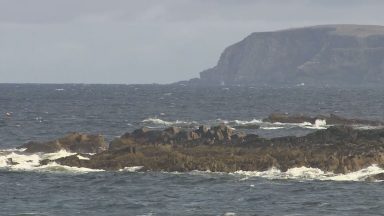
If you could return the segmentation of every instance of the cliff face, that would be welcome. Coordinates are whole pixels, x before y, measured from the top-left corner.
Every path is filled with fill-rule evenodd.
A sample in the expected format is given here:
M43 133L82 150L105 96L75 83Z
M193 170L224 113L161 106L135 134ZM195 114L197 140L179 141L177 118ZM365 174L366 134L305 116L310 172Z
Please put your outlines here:
M302 83L315 86L366 85L381 85L384 80L384 26L354 25L325 25L272 32L258 32L250 35L241 41L225 49L216 66L200 73L200 79L190 80L193 83L208 85L294 85Z

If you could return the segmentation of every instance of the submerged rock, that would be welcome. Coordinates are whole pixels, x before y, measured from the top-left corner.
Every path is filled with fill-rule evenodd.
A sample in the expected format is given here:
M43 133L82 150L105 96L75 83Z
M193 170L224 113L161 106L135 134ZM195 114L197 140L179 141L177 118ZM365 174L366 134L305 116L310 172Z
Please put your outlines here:
M65 150L70 152L85 153L99 153L108 149L108 145L103 136L99 135L94 135L78 133L71 133L59 139L45 142L38 142L32 141L25 144L18 148L26 148L25 152L32 153L40 152L49 153L58 152L56 151Z

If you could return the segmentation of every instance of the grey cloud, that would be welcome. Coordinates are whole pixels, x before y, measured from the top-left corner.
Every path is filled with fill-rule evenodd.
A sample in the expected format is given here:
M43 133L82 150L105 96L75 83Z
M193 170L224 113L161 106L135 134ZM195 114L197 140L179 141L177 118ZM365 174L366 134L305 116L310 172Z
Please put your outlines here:
M0 82L56 82L119 83L165 83L196 77L201 70L214 66L222 50L227 46L240 40L252 32L259 31L268 31L287 28L330 23L351 23L384 25L384 16L381 11L384 5L384 1L372 0L363 1L353 0L338 1L282 0L273 1L259 0L112 0L0 0Z

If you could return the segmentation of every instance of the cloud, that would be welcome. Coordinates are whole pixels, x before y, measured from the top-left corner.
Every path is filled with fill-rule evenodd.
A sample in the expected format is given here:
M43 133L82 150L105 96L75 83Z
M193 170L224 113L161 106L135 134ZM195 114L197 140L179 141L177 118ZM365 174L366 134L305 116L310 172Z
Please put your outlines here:
M332 23L384 24L384 16L381 11L384 6L384 1L372 0L361 1L355 0L327 0L321 1L299 0L174 0L64 0L0 0L0 82L58 82L151 83L155 82L166 83L198 76L200 71L215 65L222 50L229 45L256 31L268 31L287 28Z

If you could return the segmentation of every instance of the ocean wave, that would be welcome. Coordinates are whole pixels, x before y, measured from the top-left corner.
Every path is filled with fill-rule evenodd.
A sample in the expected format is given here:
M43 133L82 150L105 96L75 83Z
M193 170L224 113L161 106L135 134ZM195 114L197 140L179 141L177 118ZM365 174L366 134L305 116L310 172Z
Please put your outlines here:
M260 127L263 129L267 129L271 127L281 127L278 129L284 129L297 128L297 127L305 129L310 129L321 130L326 129L333 125L327 125L326 120L318 119L317 119L314 124L310 123L311 122L293 123L285 123L277 122L271 123L267 122L263 122L264 126Z
M267 126L261 126L260 129L267 130L274 130L283 129L286 127L281 127Z
M176 126L189 125L196 124L196 122L194 121L190 122L184 121L175 120L177 121L168 121L158 118L147 118L142 121L142 123L153 125L164 126Z
M90 158L79 155L76 156L81 160L90 160Z
M102 172L106 170L98 169L93 169L81 167L74 167L62 165L53 162L39 167L38 167L37 171L54 172L62 172L77 173L81 173L98 172Z
M257 124L261 124L262 122L262 120L257 119L253 119L249 121L243 120L237 120L229 121L230 124L231 122L237 125L246 125Z
M326 120L320 119L316 119L314 124L309 123L309 126L308 124L306 125L302 125L306 128L311 129L326 129L331 125L327 125Z
M58 164L54 162L49 163L46 165L41 165L39 161L47 159L52 160L64 157L70 156L76 154L63 150L53 153L40 153L30 154L19 150L13 151L13 149L6 149L0 151L0 169L4 169L12 171L30 171L53 172L59 172L82 173L102 171L104 170L83 168L66 166ZM78 155L79 159L81 157L84 159L87 157L80 156Z
M156 124L163 125L172 125L173 123L174 122L167 121L157 118L148 118L146 119L145 119L141 122L144 123Z
M134 166L130 167L124 167L123 169L119 169L119 171L134 172L136 172L142 169L144 167L142 166Z
M295 123L284 123L276 122L272 123L268 122L264 122L260 119L254 118L250 120L237 120L239 119L231 120L217 119L213 120L209 120L200 122L194 121L184 121L178 120L172 121L164 120L156 117L154 118L148 118L144 119L141 123L148 127L154 128L163 127L168 127L172 126L192 128L201 125L205 125L212 126L220 124L224 124L233 128L250 129L273 130L281 130L285 129L298 128L319 130L326 129L332 125L327 125L326 120L317 119L313 125L309 122Z
M384 129L384 126L378 126L362 125L354 125L352 126L354 129L365 130L371 130L380 129Z
M316 168L300 167L288 169L285 173L276 168L272 168L266 171L237 171L232 174L244 176L247 178L252 177L259 177L269 179L278 179L307 180L335 181L365 181L370 177L377 174L384 173L383 169L376 165L372 165L368 167L354 172L343 174L336 174L332 172L325 172L321 170Z

